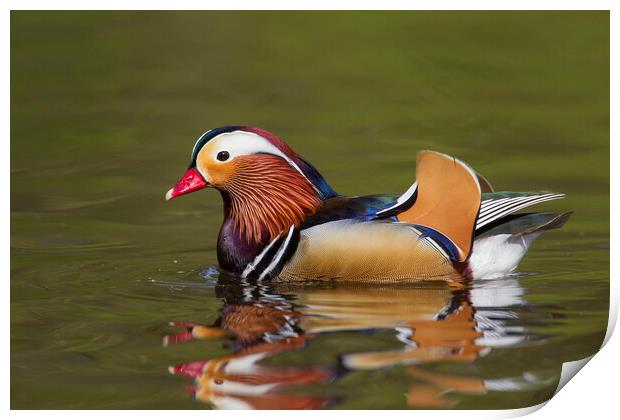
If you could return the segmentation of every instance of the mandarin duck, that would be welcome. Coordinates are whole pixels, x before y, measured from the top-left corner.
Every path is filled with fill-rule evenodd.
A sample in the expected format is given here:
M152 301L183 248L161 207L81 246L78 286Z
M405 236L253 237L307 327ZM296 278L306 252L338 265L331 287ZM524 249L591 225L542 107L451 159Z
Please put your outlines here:
M217 241L217 258L221 269L245 279L284 281L323 280L361 281L458 280L501 277L513 272L531 244L543 231L561 227L572 213L514 213L537 203L563 198L563 194L548 192L495 192L488 181L459 159L429 150L418 152L416 168L416 181L401 195L342 196L336 193L313 165L297 154L277 136L262 129L244 126L226 126L208 131L199 137L193 148L189 168L175 186L166 193L167 200L208 187L217 188L224 202L224 218Z

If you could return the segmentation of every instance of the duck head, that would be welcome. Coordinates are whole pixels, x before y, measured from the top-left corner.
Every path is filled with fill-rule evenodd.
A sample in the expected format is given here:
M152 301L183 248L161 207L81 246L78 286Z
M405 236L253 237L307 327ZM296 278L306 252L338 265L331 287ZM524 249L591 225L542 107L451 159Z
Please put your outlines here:
M324 200L336 195L316 169L293 151L288 145L274 135L262 129L242 126L228 126L210 130L199 137L192 151L190 164L186 173L166 195L167 200L208 187L216 188L222 193L225 210L225 224L229 221L236 236L243 238L249 243L263 243L274 238L289 229L291 225L299 226L306 216L315 212Z

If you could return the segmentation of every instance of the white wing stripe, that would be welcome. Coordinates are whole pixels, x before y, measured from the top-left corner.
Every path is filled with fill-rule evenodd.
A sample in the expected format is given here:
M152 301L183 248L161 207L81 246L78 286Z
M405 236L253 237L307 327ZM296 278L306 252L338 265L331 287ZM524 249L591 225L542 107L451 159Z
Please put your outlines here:
M427 237L423 239L425 239L438 251L447 259L449 260L450 258L448 255L436 241L431 238Z
M485 214L479 215L478 220L482 222L487 219L492 218L496 215L516 206L534 202L542 199L543 201L552 199L553 194L547 194L543 195L539 195L522 198L515 199L504 204L503 205L493 209L492 211L485 212Z
M527 200L520 200L509 204L484 215L483 217L479 217L478 223L482 224L487 222L491 220L494 220L506 214L509 214L521 208L529 206L535 204L535 203L549 200L549 197L540 197L536 196Z
M416 180L409 188L409 189L398 198L396 203L390 207L377 212L377 216L383 213L391 210L401 205L410 199L416 191L417 189L417 182Z
M520 200L517 202L509 203L511 204L484 216L483 218L479 218L477 222L476 229L478 229L502 217L529 206L542 202L563 198L565 194L555 194L551 193L547 194L527 197L530 198L529 200Z
M481 206L480 214L482 215L496 209L522 201L532 199L536 197L540 197L540 195L532 195L526 196L513 197L495 201L489 205Z
M487 211L485 210L491 209L500 205L506 202L512 198L502 198L504 199L492 200L486 200L481 203L481 204L480 212Z
M479 215L479 220L483 220L489 216L500 213L506 209L516 205L517 204L532 201L539 198L541 196L531 196L527 197L522 197L513 199L491 209L485 209L485 211L481 211Z

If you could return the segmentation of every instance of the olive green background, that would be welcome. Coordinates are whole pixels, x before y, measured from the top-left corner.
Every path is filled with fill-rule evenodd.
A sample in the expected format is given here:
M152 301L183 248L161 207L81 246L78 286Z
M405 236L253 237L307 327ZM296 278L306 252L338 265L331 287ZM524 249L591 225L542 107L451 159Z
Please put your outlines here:
M510 361L521 360L524 367L544 361L549 368L558 369L561 361L586 357L599 347L606 328L609 284L609 12L59 12L11 12L11 408L201 408L182 389L189 381L167 374L167 365L226 354L220 343L191 343L163 349L160 338L172 332L168 320L213 323L223 305L198 272L216 264L215 240L222 216L220 198L215 191L201 192L166 203L162 197L184 172L195 139L209 128L232 124L259 126L279 135L320 170L337 192L352 195L404 191L414 179L416 151L428 148L455 155L486 176L498 190L549 190L567 193L567 199L543 207L576 211L567 226L538 240L520 266L527 305L514 309L527 328L546 339L500 349L472 364L474 371L510 376ZM408 384L400 366L376 372L355 373L325 389L341 396L335 408L406 408L402 395ZM282 364L336 358L342 348L364 348L373 336L337 332L280 360ZM514 408L538 403L552 394L554 385L544 391L459 395L455 408Z

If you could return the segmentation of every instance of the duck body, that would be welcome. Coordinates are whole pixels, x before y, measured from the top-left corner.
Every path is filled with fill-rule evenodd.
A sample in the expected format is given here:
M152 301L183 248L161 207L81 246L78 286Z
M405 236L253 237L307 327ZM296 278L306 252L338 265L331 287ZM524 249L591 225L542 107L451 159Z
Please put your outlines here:
M416 182L402 195L383 194L358 197L341 196L334 191L314 167L273 134L253 127L231 126L208 131L199 138L192 152L192 160L186 174L165 196L169 199L207 187L218 188L224 201L224 218L217 241L218 262L223 270L251 280L298 281L319 280L399 282L417 280L456 280L499 277L514 271L531 243L545 230L562 226L571 213L538 213L514 214L518 210L541 202L562 198L562 194L543 192L532 193L494 192L490 182L459 160L438 152L422 151L417 155Z
M342 220L319 225L302 231L296 252L278 275L278 279L290 280L301 279L327 279L357 281L403 281L411 279L453 279L462 277L453 261L446 257L444 252L434 244L413 224L384 221L370 221L360 222L349 220Z

